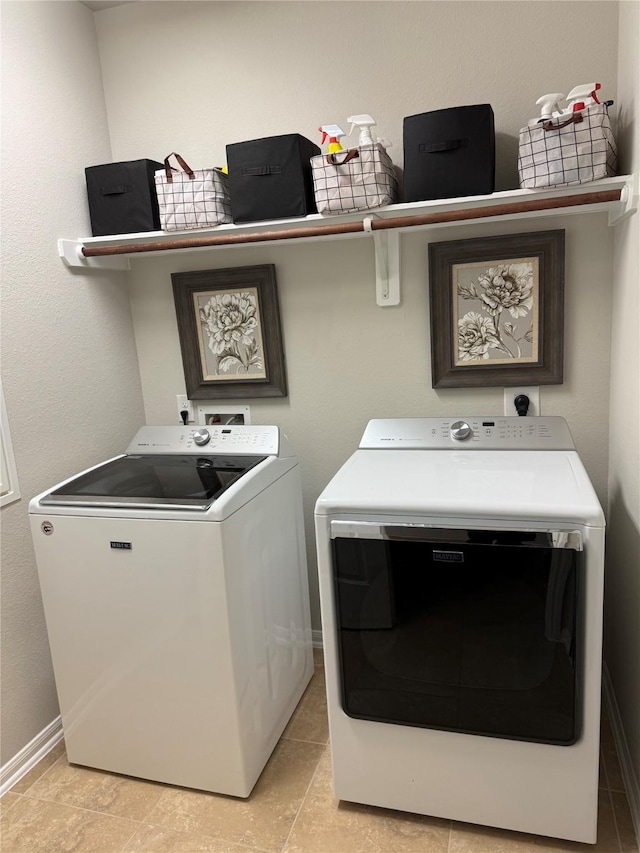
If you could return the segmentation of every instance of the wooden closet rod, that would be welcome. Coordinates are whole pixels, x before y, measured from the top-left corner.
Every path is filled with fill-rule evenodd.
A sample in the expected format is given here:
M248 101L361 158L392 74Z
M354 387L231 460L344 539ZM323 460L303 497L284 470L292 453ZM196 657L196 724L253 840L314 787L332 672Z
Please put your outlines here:
M121 244L101 247L84 246L81 250L84 257L95 257L163 251L167 250L204 248L208 247L313 237L331 236L365 231L363 220L354 222L327 224L287 229L280 231L247 232L238 234L224 233L202 237L182 238L157 242ZM386 219L371 219L371 230L384 230L471 220L554 209L620 201L622 189L614 189L545 199L530 198L526 200L482 207L461 209L434 213L416 214ZM375 211L370 212L375 217Z

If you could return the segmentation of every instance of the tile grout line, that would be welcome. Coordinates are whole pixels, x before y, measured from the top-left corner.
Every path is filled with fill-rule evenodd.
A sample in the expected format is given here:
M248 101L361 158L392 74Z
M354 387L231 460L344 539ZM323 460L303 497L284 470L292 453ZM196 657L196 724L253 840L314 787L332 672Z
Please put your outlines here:
M322 741L317 741L301 738L295 738L283 735L281 739L290 741L298 743L306 743L315 745L319 745L324 747L328 746L328 740Z
M618 850L622 853L623 850L617 818L614 805L612 796L612 792L608 789L607 794L610 808L611 808L612 815L616 837L618 845Z
M73 765L68 761L66 750L56 760L31 784L24 793L16 796L22 796L35 801L53 803L57 805L64 805L72 808L76 808L99 815L103 815L131 821L135 823L145 824L146 819L155 807L155 804L146 811L143 818L139 819L130 818L112 814L108 812L93 809L53 799L48 799L44 797L29 795L31 788L39 782L63 759L67 762L68 766L73 767L77 766L84 767L81 765ZM110 771L105 771L95 768L91 768L87 767L88 770L106 775L112 778L118 778L121 774L115 774ZM150 780L139 779L145 783L159 786L163 789L167 787L164 783L157 783ZM138 781L138 777L132 777L124 776L121 778ZM158 800L164 791L161 790L158 796Z
M138 819L126 817L119 815L115 815L108 812L100 811L83 806L81 806L62 801L52 799L48 799L27 794L18 795L25 799L33 802L46 803L73 809L84 812L87 812L93 815L126 821L132 823L143 825L144 821Z
M447 843L447 853L451 853L452 832L453 828L453 820L449 819L449 833Z
M628 800L628 796L623 779L621 784L616 787L614 787L610 780L609 771L605 751L601 748L602 763L607 781L607 790L618 793L624 794ZM614 743L614 750L613 759L617 762L618 768L620 767L620 761L616 746ZM621 778L620 768L617 775Z
M618 843L618 850L622 853L624 850L614 803L613 794L623 795L628 803L628 795L623 783L622 790L614 789L610 780L608 765L606 754L602 744L602 736L601 734L600 751L601 762L606 783L606 791L612 814L614 826ZM615 758L619 763L619 756L617 751L617 747L614 742L614 752ZM602 728L602 720L601 722L601 730Z
M152 780L140 780L149 783L159 788L159 794L153 805L149 807L147 811L145 811L143 819L140 822L145 825L147 819L158 805L165 791L168 789L177 786L172 786L167 783L159 782ZM134 780L139 777L126 777Z
M196 836L215 843L216 844L230 845L235 853L237 847L237 853L275 853L271 849L258 846L251 846L242 842L234 841L216 836L210 835L204 832L196 832L174 829L170 826L144 820L139 822L141 827L146 827L187 837ZM199 789L186 789L204 793L214 793L212 792L206 792ZM126 843L131 842L132 835ZM135 831L139 831L138 827Z
M79 809L95 814L127 820L137 823L144 824L146 819L156 805L150 807L142 819L135 819L112 814L108 812L101 811L53 799L46 799L45 797L29 795L31 788L39 782L64 758L69 767L81 766L83 765L72 765L68 760L65 750L51 766L33 782L23 794L17 796L23 796L29 799L41 802L48 802ZM113 778L118 778L121 774L114 774L110 771L105 771L94 768L85 768L91 771L100 773ZM158 785L164 787L163 783L156 783L150 780L139 779L139 781L154 785ZM129 779L136 781L138 777L125 777L121 778ZM161 790L158 799L163 794Z
M130 836L125 841L120 849L119 853L124 853L127 846L132 840L137 832L139 831L140 827L144 825L141 821L140 826L134 827Z
M207 833L176 830L164 825L145 821L140 821L141 827L146 827L164 832L173 833L189 838L193 836L210 841L214 842L214 844L230 845L234 853L275 853L267 848L252 846L247 845L241 842L231 841L225 838L209 835ZM129 839L125 842L125 846L130 842L134 835L139 829L138 827ZM124 848L118 853L124 853ZM225 852L230 853L230 850Z
M605 783L605 789L610 792L610 787L608 771L606 764L605 756L604 751L600 743L599 753L601 765L603 770L603 774Z
M66 749L47 769L35 779L33 781L25 791L17 795L22 796L26 795L29 790L36 784L40 781L57 765L62 758L66 758ZM22 780L18 780L15 785L19 785ZM12 787L7 793L14 792ZM37 764L33 769L38 766Z
M6 814L6 813L12 809L23 796L22 794L12 794L16 799L11 805L5 806L2 810L2 819ZM3 797L3 800L7 794L12 793L8 790Z
M285 853L289 840L305 803L307 797L319 770L320 764L329 746L325 744L325 748L319 757L317 763L306 790L301 800L301 802L283 845L281 848L280 853Z

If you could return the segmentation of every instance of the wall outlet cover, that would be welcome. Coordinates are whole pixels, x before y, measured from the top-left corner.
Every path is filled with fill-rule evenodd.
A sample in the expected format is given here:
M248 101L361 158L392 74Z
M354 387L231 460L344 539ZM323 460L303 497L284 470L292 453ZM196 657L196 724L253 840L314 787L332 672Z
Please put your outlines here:
M186 409L188 412L188 423L194 423L194 414L193 405L186 395L182 394L176 395L177 406L178 422L182 424L182 418L180 413Z
M540 399L540 391L539 386L523 386L521 387L514 387L504 388L504 414L507 416L517 416L517 412L515 406L515 398L519 395L526 395L529 399L529 408L526 416L538 416L541 414Z

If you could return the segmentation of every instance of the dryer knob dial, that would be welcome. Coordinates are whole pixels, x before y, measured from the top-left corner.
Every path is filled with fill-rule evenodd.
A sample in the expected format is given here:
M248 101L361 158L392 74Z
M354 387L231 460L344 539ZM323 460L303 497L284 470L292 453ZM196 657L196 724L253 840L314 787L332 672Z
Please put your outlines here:
M201 429L196 431L193 435L193 439L196 445L202 446L207 444L210 440L210 432L206 429Z
M472 432L469 424L463 421L457 421L451 425L450 434L453 439L459 441L468 438Z

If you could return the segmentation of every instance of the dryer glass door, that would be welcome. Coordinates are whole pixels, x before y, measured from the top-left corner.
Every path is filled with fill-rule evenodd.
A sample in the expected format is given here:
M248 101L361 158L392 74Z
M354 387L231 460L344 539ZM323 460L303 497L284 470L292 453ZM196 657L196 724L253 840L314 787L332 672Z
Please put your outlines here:
M344 711L350 716L385 722L521 740L566 745L576 742L580 732L580 704L582 552L579 532L538 533L509 531L434 529L411 526L386 527L354 524L363 530L344 535L332 530L334 582Z

